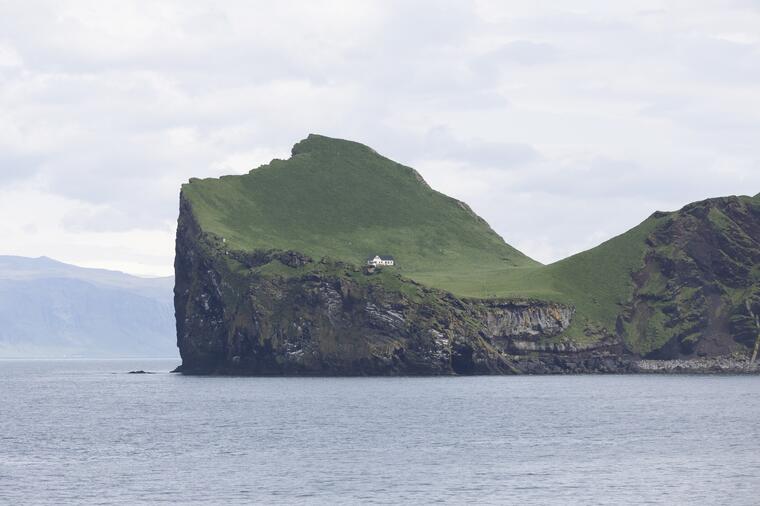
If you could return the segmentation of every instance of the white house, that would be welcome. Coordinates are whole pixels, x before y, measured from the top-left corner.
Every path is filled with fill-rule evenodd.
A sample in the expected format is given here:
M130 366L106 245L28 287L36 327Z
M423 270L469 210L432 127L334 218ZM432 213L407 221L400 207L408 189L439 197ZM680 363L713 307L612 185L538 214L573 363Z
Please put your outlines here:
M393 266L395 263L393 256L386 256L376 255L368 258L367 261L367 265L376 266L374 267L381 266Z

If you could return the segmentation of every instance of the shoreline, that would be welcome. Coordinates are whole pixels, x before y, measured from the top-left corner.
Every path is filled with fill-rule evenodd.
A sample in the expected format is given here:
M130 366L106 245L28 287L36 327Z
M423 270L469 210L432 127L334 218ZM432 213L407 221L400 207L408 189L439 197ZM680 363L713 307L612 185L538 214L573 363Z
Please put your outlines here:
M592 365L586 363L584 367L577 367L577 363L554 364L553 367L530 367L525 370L500 374L393 374L369 374L358 371L351 373L346 371L331 373L326 371L318 372L291 371L283 374L257 372L220 367L207 369L185 369L181 364L170 372L190 376L211 376L222 377L226 376L249 377L334 377L338 378L363 377L436 377L501 376L543 376L574 375L650 375L654 374L667 375L689 374L702 375L760 375L760 362L750 363L749 358L728 356L687 359L672 359L664 360L623 358L616 361L610 360Z
M707 357L692 359L650 360L643 359L634 362L637 372L645 374L760 374L760 365L757 361L751 364L748 358L724 357Z

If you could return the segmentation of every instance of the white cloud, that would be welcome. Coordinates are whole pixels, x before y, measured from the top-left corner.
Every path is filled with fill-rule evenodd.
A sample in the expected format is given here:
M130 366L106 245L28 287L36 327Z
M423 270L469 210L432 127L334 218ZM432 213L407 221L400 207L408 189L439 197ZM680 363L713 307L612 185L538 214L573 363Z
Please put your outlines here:
M149 230L133 228L117 232L105 230L101 227L69 227L65 222L77 217L97 217L114 212L113 208L85 203L36 189L34 184L10 185L0 191L0 234L3 238L3 245L13 245L4 253L28 256L52 256L57 259L86 266L116 269L143 275L166 275L171 273L173 240L171 223L164 223L163 227L154 226Z
M22 65L22 60L19 54L11 47L0 44L0 69L4 67L18 67Z
M760 5L751 1L679 3L647 0L635 4L594 0L540 7L528 3L481 0L477 2L213 2L63 1L5 2L0 7L0 190L5 253L56 256L68 261L149 273L170 273L179 185L189 178L244 172L274 157L288 157L290 146L311 131L358 140L403 163L417 167L434 187L466 201L509 241L542 261L551 261L593 245L637 223L656 209L674 209L692 200L728 193L756 194L760 189L760 88Z

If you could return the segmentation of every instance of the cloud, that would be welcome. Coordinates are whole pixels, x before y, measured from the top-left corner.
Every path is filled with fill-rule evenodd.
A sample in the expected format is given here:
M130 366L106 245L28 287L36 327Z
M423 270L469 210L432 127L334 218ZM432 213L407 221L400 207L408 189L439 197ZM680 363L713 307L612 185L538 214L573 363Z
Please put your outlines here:
M0 45L0 73L4 69L12 68L21 66L23 63L20 55L16 52L14 48L4 45Z
M488 60L494 60L498 63L516 63L524 65L532 65L548 63L556 60L559 55L559 50L551 44L526 40L518 40L505 44L488 55Z
M469 165L488 167L496 167L504 169L523 166L536 160L541 156L535 148L525 143L485 141L481 139L462 140L455 137L452 133L450 128L443 126L436 126L428 131L416 147L417 156L421 157L463 162Z
M121 265L145 272L170 272L179 186L189 178L244 172L275 157L286 158L293 143L312 132L358 140L405 164L416 166L435 188L467 201L504 237L544 261L557 259L631 227L657 208L672 209L698 198L731 193L756 194L760 189L760 153L756 145L760 127L760 35L760 8L756 2L740 1L720 4L706 0L680 4L651 0L634 4L585 0L568 7L497 1L459 2L348 1L259 3L241 2L40 1L0 3L0 194L29 216L20 224L9 207L0 227L10 237L4 253L45 254L92 265Z

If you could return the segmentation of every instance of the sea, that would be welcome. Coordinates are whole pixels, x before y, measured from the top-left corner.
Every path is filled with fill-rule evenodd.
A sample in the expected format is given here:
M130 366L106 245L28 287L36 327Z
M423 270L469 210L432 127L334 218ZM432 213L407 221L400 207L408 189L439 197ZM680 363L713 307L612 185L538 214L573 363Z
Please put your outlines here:
M211 505L250 504L540 504L655 504L760 505L760 376L627 375L351 378L193 377L170 373L178 360L0 360L0 504L188 504ZM132 370L145 370L154 374L127 374Z

